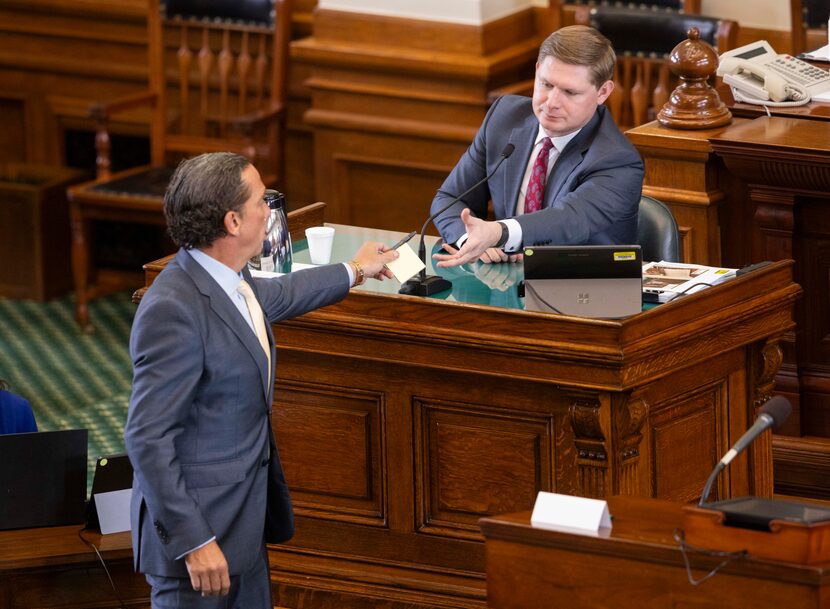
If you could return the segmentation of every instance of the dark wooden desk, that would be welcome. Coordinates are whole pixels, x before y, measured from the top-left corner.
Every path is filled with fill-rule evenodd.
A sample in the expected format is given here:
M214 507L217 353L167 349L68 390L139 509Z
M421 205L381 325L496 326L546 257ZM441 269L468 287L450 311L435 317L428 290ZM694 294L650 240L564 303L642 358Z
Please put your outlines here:
M450 300L397 295L397 282L371 283L354 290L340 303L275 326L278 360L273 423L297 515L297 534L290 544L269 548L276 605L293 608L364 609L483 608L485 603L484 551L477 520L484 516L530 509L539 489L597 497L623 493L689 502L699 494L714 463L750 425L757 408L769 394L780 359L779 340L792 326L792 306L801 289L792 282L790 263L783 263L622 320L612 321L552 315L470 302L475 275L458 271ZM772 494L771 451L768 437L736 460L718 484L717 495ZM376 239L392 244L401 234L337 226L333 260L348 259L360 240ZM148 284L163 265L148 267ZM492 298L505 299L505 292L484 290Z
M721 609L725 607L764 609L827 609L830 605L830 563L807 567L774 561L747 558L734 561L698 587L689 583L679 547L673 538L673 531L682 526L682 505L666 501L633 497L612 497L608 501L614 524L611 532L597 536L530 528L530 512L484 519L480 523L486 540L488 607L492 609L540 609L550 607L566 607L570 609ZM720 563L722 559L689 553L694 576L699 579Z
M671 130L652 123L627 132L645 159L646 173L644 192L668 203L678 218L684 236L691 246L683 250L694 254L690 261L735 267L765 260L795 259L795 279L806 291L796 310L797 330L783 340L784 362L776 380L776 390L792 400L795 412L781 433L792 437L811 436L827 438L828 447L815 452L815 441L804 443L802 451L788 438L776 454L776 469L784 474L801 469L801 481L781 477L781 491L830 499L830 485L826 474L830 449L830 294L830 213L830 120L810 120L792 115L736 119L731 125L713 130L696 132ZM813 118L830 118L830 104L812 104L804 109ZM690 207L700 211L696 217L687 212Z
M80 525L70 526L0 531L0 609L62 608L93 607L100 609L117 609L120 604L94 551L77 536ZM129 532L104 536L86 531L84 536L97 546L106 563L124 605L130 608L149 607L149 588L143 575L134 573Z

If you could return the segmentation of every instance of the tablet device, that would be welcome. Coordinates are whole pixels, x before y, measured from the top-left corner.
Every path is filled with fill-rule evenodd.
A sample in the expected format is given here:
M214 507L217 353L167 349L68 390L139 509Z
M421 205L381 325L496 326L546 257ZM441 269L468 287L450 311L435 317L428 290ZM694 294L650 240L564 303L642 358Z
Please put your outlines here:
M559 313L569 315L599 318L620 318L639 313L642 309L642 266L641 249L639 245L596 245L592 246L537 246L524 248L524 284L525 310Z

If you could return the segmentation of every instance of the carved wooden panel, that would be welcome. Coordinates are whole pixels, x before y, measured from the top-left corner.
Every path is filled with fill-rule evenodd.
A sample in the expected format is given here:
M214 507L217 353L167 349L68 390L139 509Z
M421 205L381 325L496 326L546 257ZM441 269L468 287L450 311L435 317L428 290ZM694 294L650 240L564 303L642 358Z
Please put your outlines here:
M531 509L538 491L551 489L553 421L544 415L532 416L507 409L496 410L470 405L460 406L424 403L416 400L414 411L415 428L417 525L421 532L465 538L478 538L478 520L481 516Z
M654 459L653 476L654 497L682 502L694 501L699 497L707 478L718 459L719 437L725 433L724 387L714 386L682 396L659 409L651 418L651 453ZM688 440L695 437L694 443Z
M283 465L297 513L379 526L385 525L386 509L382 427L384 416L384 402L382 393L361 392L342 388L333 391L320 386L281 383L275 398L272 420Z

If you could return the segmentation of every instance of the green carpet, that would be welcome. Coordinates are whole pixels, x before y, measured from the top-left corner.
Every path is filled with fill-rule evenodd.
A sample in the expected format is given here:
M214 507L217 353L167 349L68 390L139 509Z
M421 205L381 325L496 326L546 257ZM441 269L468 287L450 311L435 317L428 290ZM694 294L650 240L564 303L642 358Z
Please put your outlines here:
M95 461L98 456L124 451L123 435L132 378L131 362L128 351L129 332L136 307L130 300L130 293L125 292L93 301L90 305L90 318L95 330L91 335L82 334L73 318L73 298L69 296L44 303L0 298L0 377L9 383L11 391L23 396L32 404L39 430L46 431L59 429L84 428L89 430L89 453L90 471L87 482L90 486Z

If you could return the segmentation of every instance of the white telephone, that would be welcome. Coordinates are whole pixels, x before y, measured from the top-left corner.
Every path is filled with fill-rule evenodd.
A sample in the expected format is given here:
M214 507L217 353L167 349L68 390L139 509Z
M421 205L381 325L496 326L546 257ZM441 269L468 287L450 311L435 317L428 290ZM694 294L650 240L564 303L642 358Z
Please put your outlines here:
M808 103L812 96L830 90L830 73L789 55L778 55L772 48L767 41L761 40L727 52L721 55L717 74L723 77L724 82L732 86L733 94L736 100L766 106L796 106Z

